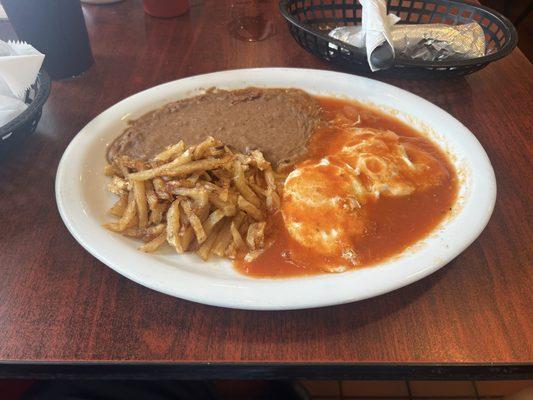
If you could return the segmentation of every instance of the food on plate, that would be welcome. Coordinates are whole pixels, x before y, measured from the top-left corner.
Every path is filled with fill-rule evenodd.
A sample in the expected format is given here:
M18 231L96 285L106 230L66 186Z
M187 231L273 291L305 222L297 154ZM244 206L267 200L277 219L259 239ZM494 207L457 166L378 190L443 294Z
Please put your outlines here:
M187 148L182 141L168 147L148 161L133 159L125 155L116 157L106 168L106 174L113 178L107 189L119 197L109 212L119 219L104 225L108 229L146 242L139 249L145 252L153 252L167 242L178 254L193 250L205 261L213 254L234 259L239 251L248 261L263 250L267 215L275 213L281 207L275 173L260 151L255 150L246 155L232 150L214 138L208 137L204 142Z
M457 195L458 181L456 172L444 152L422 134L401 121L374 108L351 101L320 97L323 122L310 138L307 153L296 163L283 184L280 211L269 219L264 251L251 261L237 258L235 262L236 268L243 273L257 277L278 277L317 274L327 272L341 272L371 265L399 254L411 245L424 239L452 212Z
M304 247L327 258L320 261L323 269L331 271L341 271L361 265L360 252L355 250L354 243L364 236L373 220L367 213L367 203L377 203L381 198L400 198L422 192L440 184L445 178L447 171L439 165L438 161L424 152L414 155L415 149L410 149L411 157L407 153L409 148L402 144L398 135L388 130L355 127L345 129L337 135L335 144L330 144L327 154L318 159L308 160L299 164L288 176L284 185L281 211L285 226L291 238ZM290 257L295 263L301 257L296 249Z
M107 174L112 178L108 189L119 197L109 212L118 219L105 225L108 229L146 242L139 249L152 253L165 244L179 253L194 251L205 261L213 255L232 259L238 271L255 277L280 277L345 271L371 265L398 254L430 233L452 212L457 194L458 180L455 170L443 151L423 135L399 120L373 108L352 101L312 96L300 90L247 88L235 91L209 90L206 94L171 103L134 121L109 148Z
M293 161L297 157L305 152L307 141L320 122L320 104L316 99L302 90L294 89L271 89L247 88L233 91L211 89L201 95L172 102L131 122L128 128L109 147L107 156L109 162L121 155L126 155L134 159L150 159L165 148L182 140L188 144L199 143L211 135L241 153L245 153L250 149L260 149L266 158L275 166L280 163Z

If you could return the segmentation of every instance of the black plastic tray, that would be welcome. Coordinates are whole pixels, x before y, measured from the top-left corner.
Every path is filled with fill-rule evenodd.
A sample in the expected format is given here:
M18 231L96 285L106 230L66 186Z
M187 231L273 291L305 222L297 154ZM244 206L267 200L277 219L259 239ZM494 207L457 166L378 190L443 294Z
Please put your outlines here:
M13 120L6 125L0 127L0 160L4 158L26 139L30 134L34 132L41 117L42 112L42 108L48 97L51 87L50 79L47 73L41 69L36 81L28 90L24 101L28 104L28 108Z
M433 77L468 74L477 71L490 63L506 56L516 47L518 39L516 30L510 21L498 12L486 7L457 1L435 0L388 0L388 12L398 15L401 19L400 23L419 24L433 23L460 24L476 21L483 27L486 39L486 56L468 60L428 62L419 60L396 60L394 67L378 73L385 74L400 75L404 77ZM360 49L328 36L328 31L337 26L357 25L361 23L361 6L357 0L281 0L279 4L280 11L287 21L289 29L293 37L302 47L316 56L347 69L355 71L370 72L365 53ZM329 45L334 44L336 48Z

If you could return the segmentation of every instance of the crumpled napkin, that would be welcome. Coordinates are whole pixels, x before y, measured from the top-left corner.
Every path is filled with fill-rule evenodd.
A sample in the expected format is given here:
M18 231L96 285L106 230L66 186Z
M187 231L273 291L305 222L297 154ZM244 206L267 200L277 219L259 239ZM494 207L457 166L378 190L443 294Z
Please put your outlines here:
M45 56L30 45L24 42L8 42L0 41L0 127L4 126L15 118L27 108L24 98L27 89L35 82Z
M362 7L362 21L361 26L335 28L328 34L335 38L349 43L360 48L366 48L367 60L372 71L376 71L380 69L388 68L394 61L395 56L392 38L391 37L390 28L401 19L393 14L387 14L387 2L384 0L359 0Z

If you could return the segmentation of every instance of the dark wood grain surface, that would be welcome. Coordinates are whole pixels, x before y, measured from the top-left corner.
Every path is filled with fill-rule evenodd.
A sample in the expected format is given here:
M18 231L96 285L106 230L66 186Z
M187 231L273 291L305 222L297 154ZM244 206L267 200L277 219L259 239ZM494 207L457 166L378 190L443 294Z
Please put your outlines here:
M111 6L83 6L96 63L88 72L74 79L55 82L36 133L19 149L0 165L0 362L141 362L218 363L248 362L255 363L377 363L381 365L414 363L491 365L533 362L533 330L531 218L531 159L533 67L519 50L473 75L445 80L383 80L418 94L446 110L472 130L487 151L496 172L498 196L492 220L477 241L443 269L417 283L385 295L357 303L312 310L277 312L258 312L222 309L184 301L152 291L124 278L92 257L73 239L59 217L54 197L54 179L60 157L71 139L92 118L121 99L160 83L193 75L235 68L283 66L329 69L333 68L303 51L291 38L273 0L265 9L274 22L276 34L263 42L247 43L235 39L226 32L232 1L195 0L188 15L166 21L145 16L138 1L128 1ZM14 37L8 22L0 22L0 39Z

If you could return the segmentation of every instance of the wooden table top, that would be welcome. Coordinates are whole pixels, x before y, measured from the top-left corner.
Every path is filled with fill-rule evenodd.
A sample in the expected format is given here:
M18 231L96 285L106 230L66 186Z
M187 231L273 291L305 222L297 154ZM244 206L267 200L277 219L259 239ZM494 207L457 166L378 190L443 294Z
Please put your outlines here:
M96 63L90 70L78 78L53 83L52 91L36 133L0 167L0 366L0 375L25 365L48 362L58 365L92 362L96 365L151 363L183 365L203 376L210 366L230 366L217 376L231 376L230 367L240 368L242 376L345 376L358 368L434 366L435 375L444 368L485 367L485 373L512 373L533 362L532 252L531 211L531 146L533 98L533 67L519 50L472 75L443 80L380 79L424 97L453 115L474 133L487 151L496 173L499 191L494 213L485 231L470 247L440 271L409 286L372 299L346 305L301 311L259 312L224 309L188 302L155 292L126 279L92 257L71 236L59 217L54 196L54 177L62 153L76 133L95 116L123 98L160 83L193 75L234 68L283 66L328 69L334 68L302 50L292 39L274 1L265 7L268 18L274 18L275 36L255 44L236 40L226 31L232 1L196 0L187 16L166 20L146 17L138 0L107 6L83 6ZM13 36L8 22L0 22L0 39ZM283 372L288 365L300 365L302 372Z

